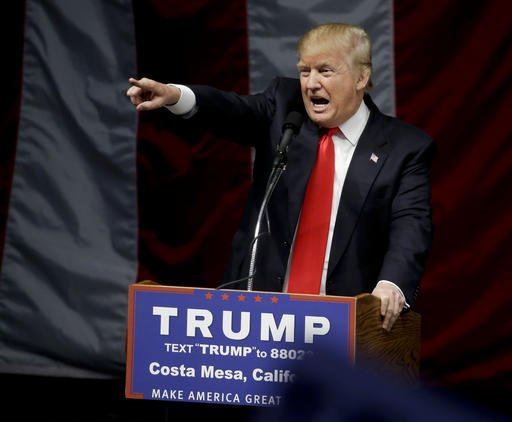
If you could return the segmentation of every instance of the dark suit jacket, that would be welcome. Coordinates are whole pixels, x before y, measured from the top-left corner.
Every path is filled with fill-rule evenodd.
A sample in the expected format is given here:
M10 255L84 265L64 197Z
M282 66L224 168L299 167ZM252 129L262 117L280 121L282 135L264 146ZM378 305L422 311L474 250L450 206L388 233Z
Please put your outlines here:
M370 117L358 143L346 177L340 201L329 263L326 294L350 296L371 291L380 279L390 280L401 288L410 304L414 303L432 241L431 198L429 172L435 143L422 131L395 118L382 114L366 94L365 101L370 110ZM292 109L304 113L305 122L288 149L287 166L270 200L268 210L270 233L259 242L253 290L268 291L281 291L295 228L297 223L306 186L315 158L320 129L305 114L298 80L289 78L276 78L262 94L242 96L205 86L190 86L196 95L197 107L190 121L215 130L239 143L255 146L253 182L246 210L239 229L233 239L231 255L225 281L246 277L248 273L251 244L258 211L282 132L283 121ZM376 162L370 158L373 154L378 157ZM246 282L239 285L245 289Z

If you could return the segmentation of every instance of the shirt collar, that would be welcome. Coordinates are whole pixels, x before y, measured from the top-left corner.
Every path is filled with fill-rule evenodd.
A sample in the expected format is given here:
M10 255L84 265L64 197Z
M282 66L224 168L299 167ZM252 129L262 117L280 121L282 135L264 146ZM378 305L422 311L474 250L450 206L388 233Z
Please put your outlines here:
M368 120L370 113L370 111L363 100L358 109L354 115L353 115L346 121L339 126L340 129L345 138L354 146L356 145L365 127Z

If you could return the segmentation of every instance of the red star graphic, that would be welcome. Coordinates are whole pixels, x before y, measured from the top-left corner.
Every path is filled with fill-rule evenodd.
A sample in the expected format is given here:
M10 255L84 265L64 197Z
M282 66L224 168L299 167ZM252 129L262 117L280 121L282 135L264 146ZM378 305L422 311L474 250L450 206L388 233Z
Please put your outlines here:
M274 303L278 303L279 300L278 297L274 296L271 298L271 302Z
M229 298L229 294L225 293L223 293L222 296L222 300L228 300Z
M213 298L213 294L210 292L209 292L205 294L205 298L208 300L211 300Z
M246 296L242 294L241 293L238 297L238 300L242 302L244 302L246 298Z
M263 298L259 295L255 296L255 302L261 302Z

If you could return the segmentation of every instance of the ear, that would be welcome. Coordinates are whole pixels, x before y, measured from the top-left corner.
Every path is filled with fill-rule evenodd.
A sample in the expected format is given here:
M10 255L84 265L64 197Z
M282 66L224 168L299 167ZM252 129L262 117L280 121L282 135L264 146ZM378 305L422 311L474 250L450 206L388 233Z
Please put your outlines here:
M368 67L364 66L362 69L356 82L356 89L359 90L364 90L366 87L369 81L370 77L370 70Z

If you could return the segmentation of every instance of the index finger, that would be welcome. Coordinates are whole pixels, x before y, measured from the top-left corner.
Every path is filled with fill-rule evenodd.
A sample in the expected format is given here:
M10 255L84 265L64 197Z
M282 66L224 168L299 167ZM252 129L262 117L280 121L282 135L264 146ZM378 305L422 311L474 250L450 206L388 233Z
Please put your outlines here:
M159 83L154 80L149 78L144 77L140 79L133 78L129 78L129 82L133 85L140 88L144 90L153 90L157 88L159 84Z
M130 77L129 79L129 83L135 86L140 87L141 87L140 80Z
M389 305L389 297L385 296L381 298L381 309L380 311L382 316L385 316L387 312Z

